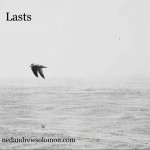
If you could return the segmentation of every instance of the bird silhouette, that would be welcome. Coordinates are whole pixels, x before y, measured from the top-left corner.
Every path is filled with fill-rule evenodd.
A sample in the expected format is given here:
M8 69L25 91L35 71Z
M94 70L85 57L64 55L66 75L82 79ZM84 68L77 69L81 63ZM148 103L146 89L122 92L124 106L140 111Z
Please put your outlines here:
M36 64L32 63L34 64L32 64L28 67L31 67L31 69L36 77L38 77L38 72L45 80L44 74L42 68L48 68L42 65Z

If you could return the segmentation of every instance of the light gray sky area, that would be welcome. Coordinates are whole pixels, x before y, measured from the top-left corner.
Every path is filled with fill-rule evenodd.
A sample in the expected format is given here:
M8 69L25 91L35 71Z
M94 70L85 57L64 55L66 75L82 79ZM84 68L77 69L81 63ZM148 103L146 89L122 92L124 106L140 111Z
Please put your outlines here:
M0 0L0 66L1 70L0 77L28 77L33 75L29 67L31 63L38 63L47 66L48 68L44 70L46 77L56 76L77 77L98 77L105 76L110 77L115 76L138 75L150 75L150 0L12 0ZM6 12L10 12L10 15L17 14L22 14L24 13L32 15L32 21L24 22L12 22L6 21Z

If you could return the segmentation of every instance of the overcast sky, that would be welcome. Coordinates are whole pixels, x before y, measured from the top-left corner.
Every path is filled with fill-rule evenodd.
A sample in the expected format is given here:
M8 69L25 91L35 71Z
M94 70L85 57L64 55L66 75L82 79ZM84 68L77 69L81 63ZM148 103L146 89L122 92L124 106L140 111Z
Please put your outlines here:
M44 70L46 77L56 76L77 77L98 77L105 76L110 77L114 76L139 75L150 75L150 26L150 0L12 0L0 0L0 64L1 70L0 77L32 77L33 75L29 67L30 63L38 63L47 66L48 68ZM6 22L6 12L10 12L10 17L14 14L31 14L32 18L32 21L26 22Z

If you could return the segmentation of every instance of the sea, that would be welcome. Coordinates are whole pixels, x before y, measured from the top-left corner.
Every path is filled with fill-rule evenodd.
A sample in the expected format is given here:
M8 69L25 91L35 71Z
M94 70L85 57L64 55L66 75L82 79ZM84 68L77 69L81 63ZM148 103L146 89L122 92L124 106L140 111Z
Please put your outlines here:
M150 149L150 78L135 78L101 79L68 78L47 78L45 79L32 77L34 78L13 78L0 80L0 149ZM25 142L24 139L28 139Z

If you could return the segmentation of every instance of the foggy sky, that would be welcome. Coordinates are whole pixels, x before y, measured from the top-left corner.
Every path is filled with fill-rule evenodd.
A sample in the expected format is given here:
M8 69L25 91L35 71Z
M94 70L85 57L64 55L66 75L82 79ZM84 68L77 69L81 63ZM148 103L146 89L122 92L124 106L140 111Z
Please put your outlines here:
M150 75L150 41L150 1L148 0L52 0L0 0L0 64L1 70L0 77L31 77L33 75L29 67L31 63L38 63L47 66L48 68L44 70L46 77L56 76L77 77L98 77L105 76L110 77L114 76L139 75ZM26 22L6 22L6 12L10 12L10 14L22 14L24 13L32 15L32 21Z

